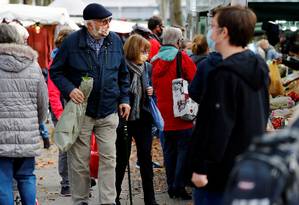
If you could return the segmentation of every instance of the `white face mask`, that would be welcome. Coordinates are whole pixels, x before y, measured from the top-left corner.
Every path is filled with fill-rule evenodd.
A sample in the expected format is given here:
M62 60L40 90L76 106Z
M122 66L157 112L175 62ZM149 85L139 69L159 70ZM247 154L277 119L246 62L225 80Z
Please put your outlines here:
M216 45L215 41L211 39L212 30L210 28L207 33L206 39L207 39L208 46L211 51L216 51Z
M99 28L98 33L100 35L104 36L104 37L108 36L108 35L110 31L109 32L109 27L105 28L101 27L103 28Z
M93 22L92 24L92 29L91 33L94 38L99 39L105 37L109 35L109 26L101 26L97 28L95 24Z
M139 56L140 60L140 61L144 62L142 63L146 62L149 56L149 54L140 54L140 58Z

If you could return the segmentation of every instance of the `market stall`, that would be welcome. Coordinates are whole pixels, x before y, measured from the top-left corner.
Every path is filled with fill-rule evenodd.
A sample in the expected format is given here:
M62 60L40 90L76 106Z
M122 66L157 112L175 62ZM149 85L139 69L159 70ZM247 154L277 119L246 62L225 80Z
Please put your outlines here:
M269 90L270 98L270 111L271 109L270 120L274 129L279 129L283 128L287 126L293 115L293 113L299 108L296 106L299 102L299 71L290 68L283 64L278 63L275 61L271 61L273 62L269 62L270 78L271 79L270 84Z
M58 25L65 25L75 30L79 28L70 18L65 8L53 8L49 7L37 6L18 4L8 4L0 7L0 23L4 20L8 22L13 20L17 20L21 22L27 29L29 33L28 44L39 53L39 57L38 61L41 68L46 68L50 60L50 53L54 47L54 41L55 31Z

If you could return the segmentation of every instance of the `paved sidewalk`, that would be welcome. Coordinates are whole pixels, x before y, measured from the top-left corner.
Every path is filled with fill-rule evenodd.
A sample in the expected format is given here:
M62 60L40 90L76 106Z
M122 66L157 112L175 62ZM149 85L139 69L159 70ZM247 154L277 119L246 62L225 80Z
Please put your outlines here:
M36 159L36 172L38 188L37 195L39 201L39 205L72 205L70 197L63 197L59 195L60 189L60 178L57 169L57 165L58 151L55 145L52 145L49 150L44 150L42 155ZM143 205L143 197L140 177L139 170L132 165L131 164L132 170L133 202L134 205ZM193 203L190 201L185 201L175 200L169 199L168 195L167 195L165 186L156 189L156 196L157 202L161 205L190 205ZM128 187L127 179L125 178L123 185L122 199L121 204L124 205L130 204L129 202ZM165 173L163 169L159 170L155 170L155 185L160 182L164 180L165 182ZM97 199L98 192L97 187L94 187L90 201L90 205L96 205L98 200ZM132 157L134 157L134 147L133 152Z

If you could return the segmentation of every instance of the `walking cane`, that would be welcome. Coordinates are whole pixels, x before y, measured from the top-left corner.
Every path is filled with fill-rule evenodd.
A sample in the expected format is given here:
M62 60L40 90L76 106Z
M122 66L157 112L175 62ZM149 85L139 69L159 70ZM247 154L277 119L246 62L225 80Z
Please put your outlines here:
M128 143L132 143L131 142L131 141L129 142L128 131L127 126L127 122L128 121L124 120L124 134L125 142L127 142L126 147L126 157L128 161L127 162L128 177L129 193L130 201L130 205L133 205L132 196L131 178L130 169L130 160L128 150Z

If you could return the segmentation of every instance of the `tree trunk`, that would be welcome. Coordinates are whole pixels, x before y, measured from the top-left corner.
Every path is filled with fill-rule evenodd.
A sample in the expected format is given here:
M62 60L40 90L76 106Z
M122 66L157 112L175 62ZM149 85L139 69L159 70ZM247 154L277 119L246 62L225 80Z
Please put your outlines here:
M170 19L171 25L179 26L183 26L182 19L181 1L182 0L171 0L170 3L170 7L169 5L170 11Z
M24 0L23 3L25 4L32 5L32 0Z
M160 9L160 15L164 22L164 24L166 24L169 16L168 14L169 2L168 0L161 0L159 1Z
M42 6L43 4L43 0L35 0L36 5L38 6Z
M44 6L48 6L52 1L53 0L44 0Z
M20 2L20 0L9 0L9 3L12 4L19 4Z
M192 40L193 37L198 33L199 33L199 22L200 18L199 17L199 13L195 12L190 12L187 16L187 24L188 22L186 37L191 40Z

